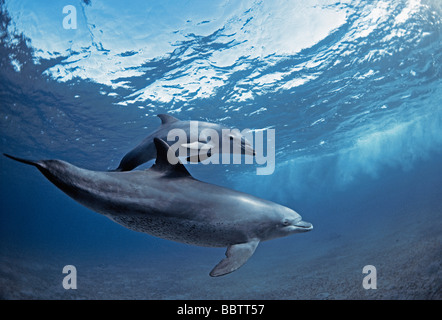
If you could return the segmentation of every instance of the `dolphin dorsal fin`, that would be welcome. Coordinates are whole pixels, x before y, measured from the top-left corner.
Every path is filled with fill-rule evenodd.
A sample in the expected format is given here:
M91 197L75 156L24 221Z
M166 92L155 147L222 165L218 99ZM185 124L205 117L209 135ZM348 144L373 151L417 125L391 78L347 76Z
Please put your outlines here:
M159 114L157 115L161 120L163 125L165 124L172 123L180 120L176 118L167 114Z
M181 175L192 177L190 174L185 167L180 161L173 151L168 152L170 148L168 144L163 140L158 138L154 138L155 145L157 154L155 163L151 168L158 171L166 171L178 173ZM169 158L173 164L169 163Z

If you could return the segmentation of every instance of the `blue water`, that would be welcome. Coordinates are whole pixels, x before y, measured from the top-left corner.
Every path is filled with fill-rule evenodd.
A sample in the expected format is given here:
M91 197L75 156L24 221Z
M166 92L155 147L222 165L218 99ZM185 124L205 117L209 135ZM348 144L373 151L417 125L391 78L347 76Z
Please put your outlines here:
M276 129L276 167L273 175L256 176L256 165L187 165L190 172L198 179L256 195L293 208L316 227L310 232L261 244L252 258L238 271L215 280L207 274L224 255L224 249L199 248L160 239L126 229L72 201L34 169L1 157L0 202L1 297L7 299L40 298L233 299L354 299L441 299L442 93L442 9L439 1L246 1L130 1L13 1L1 1L0 152L33 159L62 159L81 167L97 170L115 169L123 156L161 123L155 114L168 113L178 118L216 122L235 129ZM73 263L81 273L78 290L63 290L62 266ZM362 289L362 268L370 263L378 269L378 290ZM63 6L72 5L76 8L77 29L63 28Z

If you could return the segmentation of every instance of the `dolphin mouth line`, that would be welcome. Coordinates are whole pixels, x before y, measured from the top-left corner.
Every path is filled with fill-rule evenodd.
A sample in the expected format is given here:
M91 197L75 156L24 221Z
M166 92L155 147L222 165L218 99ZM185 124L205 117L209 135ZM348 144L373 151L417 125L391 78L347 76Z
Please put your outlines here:
M313 229L313 225L311 223L303 221L301 221L293 225L295 226L295 227L306 230L310 230Z

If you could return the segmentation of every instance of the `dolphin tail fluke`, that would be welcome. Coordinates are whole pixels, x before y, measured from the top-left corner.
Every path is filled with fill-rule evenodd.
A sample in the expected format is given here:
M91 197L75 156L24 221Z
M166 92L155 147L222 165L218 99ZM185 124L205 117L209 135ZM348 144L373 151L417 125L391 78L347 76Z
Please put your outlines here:
M35 167L39 167L41 166L39 162L16 157L5 153L2 154L7 157L16 161L30 165L37 166Z

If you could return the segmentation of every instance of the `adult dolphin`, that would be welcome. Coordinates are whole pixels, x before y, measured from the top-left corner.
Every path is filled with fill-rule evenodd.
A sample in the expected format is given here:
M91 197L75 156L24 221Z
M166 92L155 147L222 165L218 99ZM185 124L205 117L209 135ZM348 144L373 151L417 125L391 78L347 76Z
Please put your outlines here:
M167 142L167 136L170 131L174 129L179 129L186 133L186 143L181 146L198 153L200 150L207 150L208 157L217 153L221 153L240 152L246 155L254 155L255 152L250 142L237 130L231 130L224 126L218 124L200 121L182 121L174 117L167 114L159 114L158 116L161 120L161 126L147 137L133 149L126 154L122 159L118 167L115 171L129 171L148 161L156 158L156 149L154 143L154 138L159 138ZM210 141L208 136L204 135L204 129L217 131L218 141ZM222 140L229 141L229 146L228 150L223 149ZM192 127L191 122L197 125L197 132L191 132ZM193 162L194 158L189 157L188 159ZM204 160L204 157L196 160ZM214 148L215 145L220 148Z
M234 271L244 264L253 254L259 242L298 233L312 230L312 224L303 221L298 213L284 206L237 191L199 181L193 178L181 162L176 159L176 165L169 164L170 157L174 157L174 152L168 152L170 147L162 140L154 138L157 153L156 162L150 169L127 172L101 172L86 170L60 160L29 161L4 154L10 158L37 167L49 180L68 195L83 205L105 216L129 229L176 241L200 246L219 247L227 247L226 257L217 264L210 273L211 276L221 276Z

